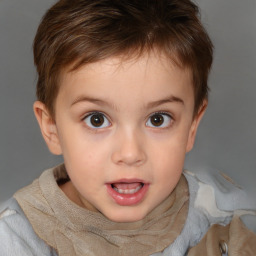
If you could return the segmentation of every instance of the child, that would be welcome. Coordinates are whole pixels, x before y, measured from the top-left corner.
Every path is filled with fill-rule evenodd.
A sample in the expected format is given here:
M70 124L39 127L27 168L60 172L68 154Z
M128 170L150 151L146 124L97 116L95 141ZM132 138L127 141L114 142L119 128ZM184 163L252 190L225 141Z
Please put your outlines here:
M44 138L51 153L64 156L64 164L46 171L30 185L17 192L11 200L2 208L0 218L0 255L176 255L255 255L256 245L256 235L244 226L239 217L256 209L255 203L249 201L243 191L235 185L224 175L206 171L196 175L183 171L185 154L192 149L198 126L207 106L208 85L207 80L212 61L212 44L198 17L198 8L188 0L117 1L101 0L60 0L45 15L39 27L34 43L34 56L38 73L37 94L38 100L34 104L34 111Z

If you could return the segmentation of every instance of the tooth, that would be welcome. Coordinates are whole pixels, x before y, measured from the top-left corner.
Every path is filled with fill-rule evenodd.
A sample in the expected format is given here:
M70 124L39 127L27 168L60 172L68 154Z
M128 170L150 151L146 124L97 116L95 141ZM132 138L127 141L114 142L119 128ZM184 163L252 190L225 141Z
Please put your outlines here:
M133 194L140 190L142 187L142 185L138 186L138 187L134 189L129 189L131 190L127 189L123 190L124 189L119 189L115 187L113 187L115 191L116 191L121 194Z

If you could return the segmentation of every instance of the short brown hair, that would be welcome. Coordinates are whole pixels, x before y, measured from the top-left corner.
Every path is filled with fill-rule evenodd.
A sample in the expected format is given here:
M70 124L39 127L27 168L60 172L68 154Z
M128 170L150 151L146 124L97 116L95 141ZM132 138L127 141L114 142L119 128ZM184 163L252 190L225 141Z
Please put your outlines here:
M171 60L177 62L182 66L187 67L191 70L193 78L195 105L194 111L198 110L204 99L208 98L208 88L207 81L212 62L213 47L210 38L200 22L198 7L189 0L65 0L60 0L47 11L40 24L34 42L34 59L38 74L37 91L38 100L42 101L47 107L50 112L54 117L54 106L59 87L60 72L71 65L74 71L83 65L95 62L113 56L130 55L136 52L142 53L157 48L169 56Z

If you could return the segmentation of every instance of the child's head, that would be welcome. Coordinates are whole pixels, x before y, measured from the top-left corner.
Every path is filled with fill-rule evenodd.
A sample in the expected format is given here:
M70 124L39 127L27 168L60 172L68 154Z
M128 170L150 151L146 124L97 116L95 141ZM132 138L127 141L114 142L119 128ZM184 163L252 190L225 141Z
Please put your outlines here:
M82 206L100 211L111 220L127 222L140 220L167 198L176 186L182 172L185 155L192 148L198 125L205 109L207 98L207 78L212 60L212 45L197 17L197 7L189 1L173 0L132 1L88 0L72 1L60 1L48 11L39 28L35 41L35 61L39 72L38 91L39 100L33 106L44 137L51 152L55 154L63 154L65 165L71 181L61 187L70 199Z
M208 89L207 80L212 61L212 44L198 17L198 8L190 0L120 1L98 0L83 0L69 1L62 0L55 4L45 15L38 30L34 43L34 53L38 74L37 95L39 100L45 103L51 114L54 115L54 104L59 90L61 73L77 69L81 66L114 56L119 56L124 59L139 56L143 53L156 49L166 55L170 61L180 66L189 68L192 73L195 104L195 113L207 97Z

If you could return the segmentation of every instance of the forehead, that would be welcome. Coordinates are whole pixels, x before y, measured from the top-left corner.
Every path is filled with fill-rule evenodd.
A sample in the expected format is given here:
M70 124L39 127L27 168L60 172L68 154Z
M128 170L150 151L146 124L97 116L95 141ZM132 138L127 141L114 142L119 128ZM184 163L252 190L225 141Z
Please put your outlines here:
M112 97L119 98L123 97L133 99L141 98L142 102L149 100L154 101L156 97L161 98L166 97L166 93L172 94L187 101L188 99L193 101L194 96L193 91L192 78L191 71L187 68L180 67L173 61L165 55L157 52L151 52L143 55L128 58L122 56L112 57L93 63L82 66L76 70L63 72L61 77L60 90L59 94L65 95L74 98L80 97L81 94L90 94L107 97L109 95Z

